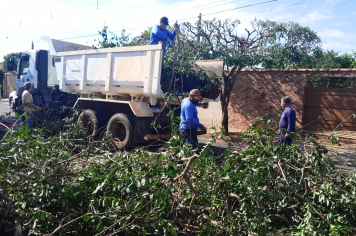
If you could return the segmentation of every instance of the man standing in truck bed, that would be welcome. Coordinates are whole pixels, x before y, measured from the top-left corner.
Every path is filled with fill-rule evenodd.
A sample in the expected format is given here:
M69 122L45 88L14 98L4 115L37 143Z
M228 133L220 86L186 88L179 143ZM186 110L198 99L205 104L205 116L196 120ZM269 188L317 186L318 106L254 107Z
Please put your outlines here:
M181 112L180 119L181 117L180 127L179 129L180 133L184 135L184 142L189 143L192 147L194 149L198 147L197 131L197 127L198 128L202 129L204 133L206 133L206 129L199 121L198 116L198 112L196 106L199 102L201 97L200 91L196 89L192 89L194 90L191 90L188 98L183 99L181 106Z
M153 26L151 30L150 37L149 45L157 45L161 40L163 43L163 55L165 54L166 46L166 41L168 41L170 47L173 47L172 39L173 41L176 35L175 29L172 33L167 30L166 28L169 24L168 19L167 17L162 17L160 20L160 24L158 25ZM175 22L175 27L179 29L179 25L176 23Z

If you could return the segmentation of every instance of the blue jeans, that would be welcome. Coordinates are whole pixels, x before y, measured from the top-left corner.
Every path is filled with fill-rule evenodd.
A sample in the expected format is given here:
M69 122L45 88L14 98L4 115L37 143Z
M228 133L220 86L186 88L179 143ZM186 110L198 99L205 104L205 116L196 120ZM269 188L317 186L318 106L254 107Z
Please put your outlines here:
M190 129L185 129L179 128L179 130L180 134L184 135L184 141L185 143L189 143L192 147L194 149L196 149L198 146L197 129L198 128Z
M27 117L25 121L26 124L27 122L29 129L31 129L33 128L33 123L34 115L32 111L31 113L27 113Z
M288 138L290 137L286 138L281 136L280 139L280 143L284 145L291 146L292 142L292 138Z

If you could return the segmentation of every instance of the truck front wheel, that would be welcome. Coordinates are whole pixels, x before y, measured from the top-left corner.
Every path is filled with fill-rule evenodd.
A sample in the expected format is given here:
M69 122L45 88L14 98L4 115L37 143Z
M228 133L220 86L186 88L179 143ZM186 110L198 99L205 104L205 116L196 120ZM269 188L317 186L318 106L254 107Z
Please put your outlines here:
M118 113L114 115L110 118L110 119L107 126L107 132L111 133L112 140L113 144L116 148L120 150L123 149L128 149L132 147L133 139L133 129L130 121L128 116L122 113Z
M87 131L87 135L90 136L94 137L96 136L97 126L98 120L95 111L88 109L86 110L84 110L80 115L78 119L78 123L82 123L84 127Z

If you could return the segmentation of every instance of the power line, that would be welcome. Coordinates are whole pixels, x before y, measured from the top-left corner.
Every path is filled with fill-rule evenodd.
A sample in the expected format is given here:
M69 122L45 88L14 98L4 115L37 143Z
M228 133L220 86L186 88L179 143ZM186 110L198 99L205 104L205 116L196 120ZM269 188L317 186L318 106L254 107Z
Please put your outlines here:
M246 5L248 6L239 7L235 8L222 11L212 13L208 14L205 14L205 16L215 14L226 12L228 11L240 9L249 7L263 4L277 1L279 0L271 0L269 1L268 1L256 4Z
M297 17L311 14L315 12L320 12L318 11L326 10L340 6L341 6L354 1L355 0L352 0L350 1L336 5L332 7L325 8L318 10L315 11L311 13L308 13L295 16L287 18L284 19L284 20L293 18Z
M276 1L278 0L272 0L270 1L263 2L261 3L253 4L241 7L230 9L222 11L206 14L204 16L221 13L224 12L239 9L248 7L262 4ZM318 12L324 10L325 10L343 5L344 5L353 1L355 0L353 0L331 7L318 10L313 12ZM300 5L304 3L308 3L313 2L315 1L307 1L305 2L301 1L294 4L288 5L291 6L296 5ZM67 38L66 39L69 39L85 37L94 36L98 34L94 34L92 35L87 35L75 37ZM143 27L142 26L138 27L129 29L125 29L126 31L143 28L145 27L149 27L150 26L145 26ZM193 17L192 17L180 19L178 21L194 18L196 18L196 16L195 16ZM302 14L297 16L291 17L292 18L296 17L311 14L309 13L305 14ZM120 32L118 31L111 31L114 32ZM66 40L64 39L62 39L60 40ZM290 18L286 18L289 19L291 19ZM285 8L284 6L283 8Z
M202 4L201 6L191 7L188 9L184 9L172 12L169 12L171 13L169 14L174 13L180 12L192 9L194 9L202 7ZM204 4L204 6L205 6L221 2L227 1L229 0L220 0L222 1L218 1L210 3ZM228 4L226 3L237 2L235 1L231 1L223 4L219 4L221 5Z
M252 4L240 7L229 9L222 11L221 12L229 11L238 9L250 7L267 3L277 1L279 0L271 0L269 1L268 1L260 3ZM76 38L80 38L84 37L95 36L91 34L92 35L87 35L71 37L65 38L60 40L62 40ZM221 1L218 1L210 3L203 5L204 6L214 4L220 2L227 1L225 0ZM196 15L194 16L182 19L179 19L180 22L182 20L196 18ZM132 30L136 29L143 28L142 26L133 28L127 29L124 30ZM146 22L150 22L158 20L156 19L152 20L144 21ZM139 20L134 20L136 21L125 22L129 24L130 23L138 21ZM111 32L121 32L121 30L115 30ZM213 12L215 13L208 14L208 15L220 13L220 12ZM225 4L222 4L218 5L213 7L216 7L222 5L224 5ZM29 37L29 39L35 38L37 37ZM79 31L71 31L74 32L81 32ZM95 28L90 28L87 30L93 29ZM61 34L56 34L58 35L62 35L62 33ZM65 33L63 33L63 34L67 34ZM50 35L53 36L55 35ZM147 27L149 27L148 25Z
M228 11L240 9L254 6L264 4L266 3L278 1L279 0L272 0L268 1L254 4L247 5L240 7L238 7L234 8L221 11L211 13L207 14L204 14L204 16L215 14L216 14ZM196 18L197 17L196 15L194 16L181 19L173 20L176 21L180 21L188 19ZM143 28L141 27L136 27L138 28L134 28L132 29ZM111 31L114 32L118 32L117 30L115 31ZM131 29L126 29L129 30L133 30Z
M198 7L199 9L198 8L199 11L203 10L217 7L231 3L235 2L237 1L232 0L234 1L231 1L221 4L213 6L211 6L203 8ZM192 12L197 10L192 10L194 11L184 12L187 13ZM192 9L191 7L189 10ZM276 1L278 0L274 0ZM258 3L257 5L259 5Z
M303 5L305 4L318 2L318 0L314 0L308 1L302 0L304 1L297 2L293 4L288 5L281 7L273 9L269 9L264 11L259 11L261 12L247 14L239 16L240 17L232 18L233 19L240 19L242 17L247 16L254 15L254 17L255 18L257 16L265 15L269 13L270 13L281 10L285 8L287 8L293 6ZM258 14L260 15L255 15L256 14ZM258 13L263 13L261 14ZM249 19L251 19L250 17Z
M279 0L271 0L269 1L263 2L255 4L245 5L247 6L238 7L234 8L221 11L210 13L208 14L204 14L204 16L212 15L213 14L217 14L229 11L245 8L254 6L263 4L277 1ZM189 17L181 19L179 19L179 21L189 19L197 17L195 16L193 17Z
M262 4L276 1L278 0L272 0L270 1L263 2L261 3L253 4L241 7L230 9L225 10L212 13L206 14L203 16L209 15L216 14L228 11L244 8L248 7ZM290 5L279 8L278 10L284 8L292 6L294 6L309 3L316 2L314 1L301 1ZM63 38L58 40L64 40L71 39L88 37L92 36L96 36L99 34L92 34L88 35L85 35L73 37ZM318 12L324 10L325 10L336 7L352 2L353 0L331 7L318 10L313 12ZM133 28L125 29L123 30L127 31L149 27L147 24L146 26L142 26ZM182 18L184 19L179 19L179 21L189 19L197 17L195 15L194 17ZM260 12L259 13L267 12L271 12L277 9L271 9L273 10L269 10ZM302 14L297 16L291 17L292 18L310 14L311 13L306 13L308 14ZM120 30L115 30L117 31L111 31L114 32L120 32ZM255 14L257 13L253 13L251 14L246 14L249 15ZM42 41L38 41L34 43L40 42L44 42ZM291 18L286 18L286 19L290 19Z

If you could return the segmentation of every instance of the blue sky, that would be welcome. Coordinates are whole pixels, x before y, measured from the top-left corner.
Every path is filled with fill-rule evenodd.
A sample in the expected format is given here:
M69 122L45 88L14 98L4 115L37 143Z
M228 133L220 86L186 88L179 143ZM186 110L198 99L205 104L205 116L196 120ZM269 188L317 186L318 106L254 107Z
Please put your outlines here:
M97 10L97 0L12 0L1 4L0 25L0 57L10 52L29 50L33 40L35 44L35 49L46 48L46 43L40 40L42 35L49 36L53 38L78 43L91 45L97 34L104 24L108 25L110 29L119 34L124 27L133 37L158 22L160 17L164 15L168 17L171 22L196 21L198 14L202 13L204 19L211 19L215 17L219 19L241 19L241 30L249 27L249 22L255 18L262 20L267 19L280 22L294 21L299 23L303 26L307 26L318 33L322 40L324 49L334 50L342 53L356 51L356 0L278 0L274 1L266 0L243 0L239 1L229 0L182 0L178 1L170 0L99 0Z

